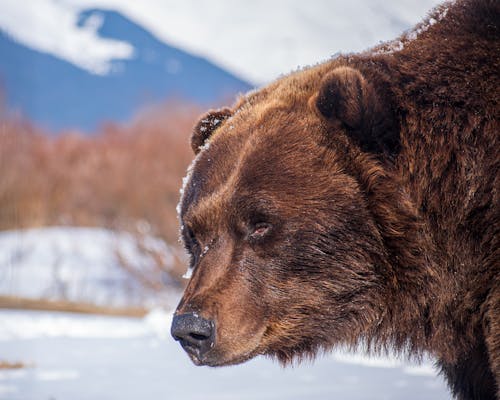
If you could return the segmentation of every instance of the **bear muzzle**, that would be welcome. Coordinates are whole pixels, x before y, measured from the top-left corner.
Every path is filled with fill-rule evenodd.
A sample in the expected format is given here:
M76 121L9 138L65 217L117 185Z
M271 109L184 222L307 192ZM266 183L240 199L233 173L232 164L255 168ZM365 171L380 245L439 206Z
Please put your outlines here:
M215 341L215 326L214 322L201 317L195 313L184 313L186 314L175 315L172 322L171 330L171 334L175 340L180 342L181 345L196 365L200 365L207 364L206 359L207 353L214 347Z

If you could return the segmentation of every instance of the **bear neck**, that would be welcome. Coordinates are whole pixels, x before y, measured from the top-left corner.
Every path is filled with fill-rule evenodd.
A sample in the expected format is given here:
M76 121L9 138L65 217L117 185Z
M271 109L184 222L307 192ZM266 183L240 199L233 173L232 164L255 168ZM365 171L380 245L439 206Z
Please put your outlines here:
M440 84L419 80L411 58L398 54L393 57L375 56L362 72L372 81L376 90L395 113L386 117L395 118L401 145L399 153L390 159L355 150L350 154L353 173L357 178L366 195L370 210L379 229L387 255L386 275L384 279L391 296L376 334L383 343L393 342L396 348L410 351L439 349L439 353L434 352L440 359L451 363L474 346L483 333L479 319L472 317L463 320L463 315L470 315L480 304L471 298L469 308L463 307L468 271L477 268L473 254L479 254L476 241L490 242L495 236L491 213L476 212L491 195L494 186L491 179L488 188L482 188L481 174L475 175L459 165L467 163L464 154L477 146L475 132L484 132L484 143L495 143L497 133L487 115L494 115L495 84L481 95L460 91L452 91L457 98L452 101L438 90L429 92L428 87L440 88ZM493 272L483 270L473 277L479 281L484 294L494 278ZM433 69L427 75L439 80L443 72L430 59L427 64ZM483 63L477 76L496 76L487 63ZM457 221L468 221L467 229L474 233L474 240L463 234ZM448 51L451 65L459 60L453 58L461 52L445 48L432 51L431 58L436 51ZM461 87L465 78L453 75L451 84ZM366 58L348 60L361 70ZM484 164L490 163L490 170L495 170L492 161L485 158ZM493 144L484 154L493 154ZM457 185L452 182L466 182L468 185ZM468 51L473 53L475 47L467 46ZM468 110L476 110L472 119ZM469 220L468 215L475 215L475 220ZM477 155L472 165L478 165ZM447 204L447 210L443 213L443 204ZM458 328L464 334L455 335ZM483 196L470 196L479 192ZM479 77L476 86L481 87ZM431 160L429 154L435 155Z
M366 197L366 202L378 229L383 245L381 260L386 263L378 269L385 292L383 309L379 320L370 334L375 350L392 348L409 356L420 356L425 352L436 348L434 342L442 342L443 336L450 334L452 328L444 325L436 326L432 321L442 321L443 305L450 300L446 294L442 293L443 283L436 264L438 253L434 246L431 234L419 211L394 165L385 165L371 156L360 152L353 158L353 171ZM449 341L450 348L443 349L443 354L434 354L441 358L452 359L455 345Z

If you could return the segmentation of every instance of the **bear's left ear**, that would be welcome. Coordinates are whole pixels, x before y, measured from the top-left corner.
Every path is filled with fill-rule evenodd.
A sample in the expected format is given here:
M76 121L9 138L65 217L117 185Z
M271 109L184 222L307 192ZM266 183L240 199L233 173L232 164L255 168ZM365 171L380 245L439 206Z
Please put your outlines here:
M349 136L360 146L362 150L380 155L388 155L393 156L398 153L400 145L399 132L389 106L381 100L373 85L356 69L349 67L338 67L326 75L322 80L318 93L311 98L312 105L320 116L330 124L343 127Z
M191 146L194 153L197 155L200 149L210 137L216 129L223 121L227 119L232 115L232 111L228 108L224 108L217 110L212 110L203 115L195 126L192 133L191 138Z

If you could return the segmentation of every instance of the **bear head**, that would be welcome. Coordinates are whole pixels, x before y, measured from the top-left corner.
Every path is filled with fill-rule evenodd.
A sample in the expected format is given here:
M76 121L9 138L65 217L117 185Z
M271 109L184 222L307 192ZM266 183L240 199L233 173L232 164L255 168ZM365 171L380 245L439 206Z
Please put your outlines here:
M196 364L216 366L239 363L259 354L271 355L286 363L338 344L349 345L371 336L383 319L386 301L392 286L397 284L391 258L391 250L398 245L389 238L401 236L401 221L412 222L416 216L405 210L391 210L377 198L379 186L389 184L388 173L399 149L399 135L393 109L385 98L384 85L353 66L328 64L293 74L242 98L234 107L206 113L195 127L191 141L196 157L186 178L179 209L182 239L190 256L192 275L174 318L172 334L182 345ZM406 201L397 187L391 187L391 194L384 188L382 196L403 205ZM385 222L378 220L383 213Z

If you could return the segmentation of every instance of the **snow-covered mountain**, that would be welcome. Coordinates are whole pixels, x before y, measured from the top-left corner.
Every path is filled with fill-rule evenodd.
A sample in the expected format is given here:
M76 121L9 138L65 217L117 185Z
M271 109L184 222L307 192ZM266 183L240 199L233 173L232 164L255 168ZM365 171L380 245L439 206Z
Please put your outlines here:
M305 2L301 0L245 1L216 0L208 2L193 0L39 0L28 5L16 0L1 0L0 8L0 79L7 93L7 101L10 108L17 108L36 121L51 129L71 127L92 130L103 120L126 121L142 105L176 95L208 106L223 100L230 101L236 93L267 82L298 67L313 64L329 58L335 53L359 51L396 36L422 19L439 0L316 0Z
M208 107L249 89L250 85L202 58L193 56L181 50L159 41L147 31L114 11L89 10L79 13L77 24L85 31L95 30L95 33L114 44L121 44L116 49L131 49L131 53L122 54L121 58L114 58L116 53L111 53L111 58L105 59L106 51L112 51L104 47L100 56L79 65L79 60L65 59L27 47L16 41L13 37L0 32L0 77L6 92L7 103L11 109L18 109L37 123L50 130L58 130L66 128L75 128L86 131L92 131L102 122L108 120L123 122L131 119L137 110L151 103L160 102L172 97L178 98Z
M244 0L215 0L208 2L193 0L38 0L27 7L17 0L3 0L0 4L0 26L19 41L33 48L73 62L87 69L106 69L110 59L130 57L131 51L126 42L106 39L95 33L88 27L77 26L77 15L90 7L117 11L152 34L164 43L176 46L196 55L204 57L234 74L254 84L263 84L297 67L316 63L329 57L334 53L359 51L383 41L391 39L421 20L441 0L314 0L306 2L302 0L257 0L249 2Z

